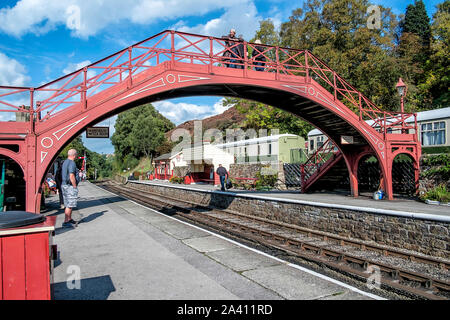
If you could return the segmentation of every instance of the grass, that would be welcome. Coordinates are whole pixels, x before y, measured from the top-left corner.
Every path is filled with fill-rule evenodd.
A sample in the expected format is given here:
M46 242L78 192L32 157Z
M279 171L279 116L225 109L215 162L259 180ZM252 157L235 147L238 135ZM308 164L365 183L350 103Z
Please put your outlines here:
M137 175L141 174L145 174L146 172L154 170L153 169L153 165L152 167L151 159L146 157L144 157L140 159L139 163L136 167L132 168L131 169L124 172L123 171L118 174L125 177L128 177L130 173L130 172L137 173L139 173Z
M425 194L420 197L422 201L429 200L438 201L443 203L447 203L450 202L450 192L446 187L444 184L441 184L431 189L425 193Z

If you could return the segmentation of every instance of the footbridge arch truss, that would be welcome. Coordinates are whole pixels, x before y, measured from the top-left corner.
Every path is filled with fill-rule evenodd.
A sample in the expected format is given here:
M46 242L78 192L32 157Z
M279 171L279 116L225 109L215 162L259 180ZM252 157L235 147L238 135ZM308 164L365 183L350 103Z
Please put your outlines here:
M344 159L348 170L353 195L358 196L358 163L362 156L369 154L376 156L381 168L383 185L389 199L393 199L392 186L392 161L397 154L406 153L414 159L418 178L418 162L421 151L417 136L416 114L383 111L318 58L308 51L242 42L226 43L224 39L167 30L65 76L36 88L0 86L0 154L7 155L16 160L24 170L26 182L27 211L38 212L41 192L40 187L47 171L62 148L86 128L126 109L145 103L171 98L202 95L231 96L259 101L285 110L308 121L327 135L330 140L302 166L304 192L330 167L339 159ZM264 71L253 71L254 58L249 58L233 61L241 68L229 68L224 53L243 43L246 57L250 57L254 50L266 58ZM351 136L351 144L345 137Z

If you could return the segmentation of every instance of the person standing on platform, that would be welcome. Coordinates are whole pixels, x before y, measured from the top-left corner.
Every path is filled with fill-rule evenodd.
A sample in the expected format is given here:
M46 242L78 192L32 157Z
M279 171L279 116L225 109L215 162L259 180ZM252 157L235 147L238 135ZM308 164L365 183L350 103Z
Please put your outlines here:
M58 192L59 197L60 207L62 209L64 209L64 201L62 187L62 161L58 158L56 162L56 166L57 166L55 174L55 180Z
M219 176L221 185L221 191L225 191L225 182L228 177L228 173L226 169L221 165L223 164L219 164L219 166L216 171L216 172Z
M80 179L76 165L74 160L76 159L77 155L77 151L74 149L70 149L68 152L68 158L63 162L62 167L62 188L64 201L65 211L65 219L62 227L72 226L78 223L72 219L72 212L73 208L77 207L78 191L77 185L78 185Z

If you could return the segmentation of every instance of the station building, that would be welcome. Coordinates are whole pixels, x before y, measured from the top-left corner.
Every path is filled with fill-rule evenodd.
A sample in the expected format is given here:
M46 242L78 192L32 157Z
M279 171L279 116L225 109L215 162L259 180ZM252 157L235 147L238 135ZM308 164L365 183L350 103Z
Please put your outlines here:
M184 156L181 151L173 154L172 153L168 153L161 155L153 160L154 174L154 179L167 180L172 176L173 176L173 172L175 167L186 166L187 164L183 158Z
M230 165L236 162L234 156L213 144L207 141L201 143L195 144L191 147L184 148L182 152L190 175L191 183L204 182L216 185L220 183L219 176L215 173L220 163L228 172L230 168Z

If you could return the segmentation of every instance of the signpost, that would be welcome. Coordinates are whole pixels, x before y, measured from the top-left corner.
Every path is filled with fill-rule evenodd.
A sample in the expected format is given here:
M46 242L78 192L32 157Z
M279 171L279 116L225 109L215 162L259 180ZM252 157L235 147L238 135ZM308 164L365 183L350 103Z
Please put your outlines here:
M353 144L354 142L353 136L341 136L341 144Z
M109 138L109 127L88 127L86 130L86 138Z

